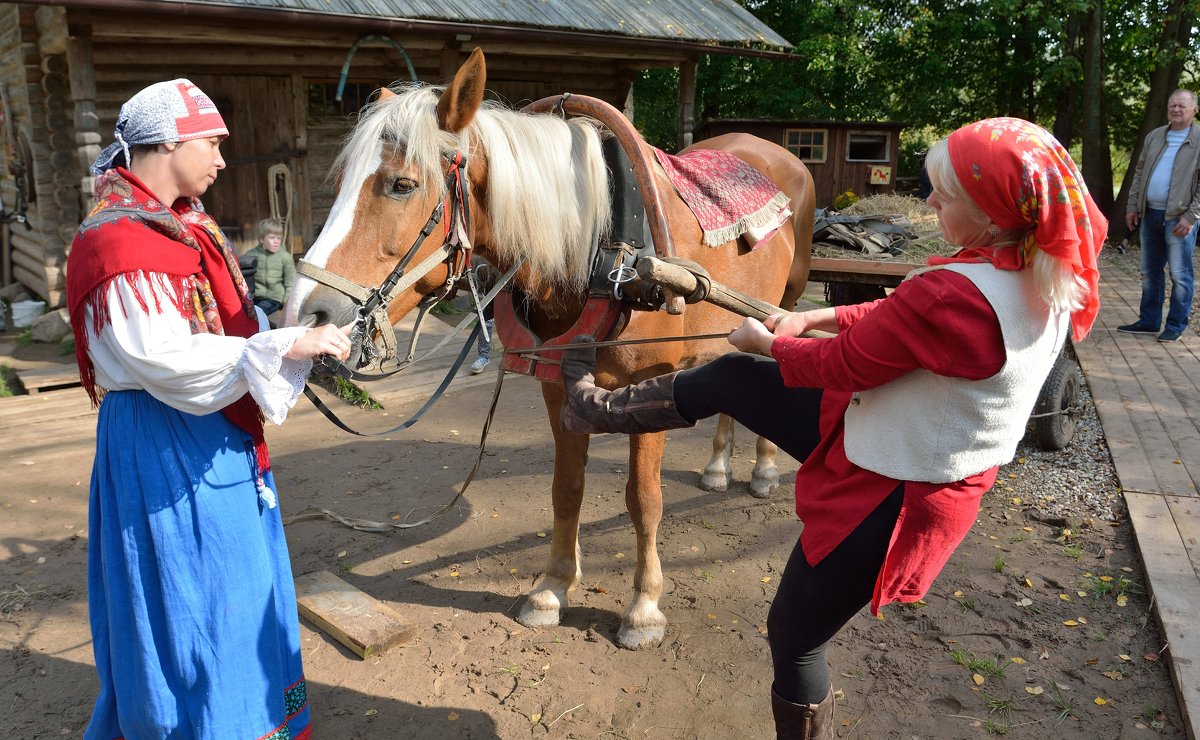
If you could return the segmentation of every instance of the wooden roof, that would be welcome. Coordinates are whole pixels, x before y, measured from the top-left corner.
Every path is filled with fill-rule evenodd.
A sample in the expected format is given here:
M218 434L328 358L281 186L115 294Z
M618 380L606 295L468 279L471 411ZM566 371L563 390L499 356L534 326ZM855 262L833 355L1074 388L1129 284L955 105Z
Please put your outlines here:
M157 6L168 11L177 6L181 17L186 17L187 9L238 9L287 13L293 18L304 15L349 18L387 22L408 21L504 26L552 31L611 35L638 39L688 42L724 47L766 46L781 49L791 49L790 43L733 0L637 0L504 0L328 0L118 0L114 5L127 9L140 8L150 10ZM91 4L66 0L61 4L66 6Z

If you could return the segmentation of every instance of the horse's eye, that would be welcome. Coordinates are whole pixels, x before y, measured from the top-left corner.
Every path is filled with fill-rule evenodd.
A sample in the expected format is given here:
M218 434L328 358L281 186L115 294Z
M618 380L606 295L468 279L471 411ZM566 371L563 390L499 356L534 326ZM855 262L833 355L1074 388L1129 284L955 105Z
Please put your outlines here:
M399 177L392 181L388 188L387 196L396 198L409 195L417 189L418 183L414 180L409 178Z

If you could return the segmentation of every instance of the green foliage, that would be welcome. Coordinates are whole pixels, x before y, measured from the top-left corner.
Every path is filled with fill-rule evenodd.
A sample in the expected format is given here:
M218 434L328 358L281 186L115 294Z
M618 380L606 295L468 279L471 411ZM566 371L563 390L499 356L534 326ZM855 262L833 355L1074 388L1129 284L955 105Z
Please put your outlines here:
M17 383L16 371L7 364L0 363L0 398L15 396L14 389Z
M348 403L361 408L375 410L382 409L381 405L370 397L369 393L352 382L340 377L334 376L332 380L335 392L337 396Z
M748 10L791 42L793 59L761 59L722 55L701 56L697 69L696 122L719 118L902 121L909 127L902 139L898 174L915 175L922 154L932 142L966 122L996 115L1018 115L1054 129L1061 102L1070 100L1073 110L1068 140L1082 136L1083 107L1081 93L1086 22L1094 0L739 0ZM1103 17L1105 35L1102 115L1114 150L1113 169L1123 173L1146 108L1150 77L1156 67L1174 61L1182 62L1181 87L1200 79L1200 58L1191 43L1159 38L1177 0L1105 0ZM673 68L647 71L634 84L635 122L650 143L673 151L677 142L678 72ZM1193 22L1200 11L1200 0L1187 0L1183 11Z

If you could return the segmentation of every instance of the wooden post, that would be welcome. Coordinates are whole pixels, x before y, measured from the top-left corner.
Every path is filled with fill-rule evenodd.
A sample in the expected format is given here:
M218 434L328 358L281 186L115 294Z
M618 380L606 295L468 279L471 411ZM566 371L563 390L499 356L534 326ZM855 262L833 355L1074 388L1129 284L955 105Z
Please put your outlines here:
M90 166L100 154L101 135L99 129L99 118L95 106L96 91L90 26L79 26L71 25L66 51L70 92L74 105L75 140L77 157L83 173L80 182L81 195L84 205L84 212L89 212L93 204L94 179L90 173Z
M696 82L697 60L694 56L680 63L679 114L679 133L678 142L680 151L692 144L693 140Z

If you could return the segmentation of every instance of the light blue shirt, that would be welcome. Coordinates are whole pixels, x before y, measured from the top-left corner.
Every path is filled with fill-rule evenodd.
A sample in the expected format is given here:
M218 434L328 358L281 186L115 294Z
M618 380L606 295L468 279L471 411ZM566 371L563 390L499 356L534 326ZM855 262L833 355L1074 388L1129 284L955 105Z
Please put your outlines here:
M1172 172L1175 159L1182 143L1186 140L1189 130L1185 129L1176 131L1168 129L1166 133L1166 146L1156 163L1147 183L1146 196L1146 207L1158 210L1165 210L1167 203Z

